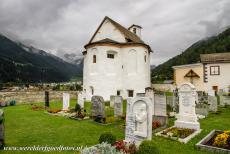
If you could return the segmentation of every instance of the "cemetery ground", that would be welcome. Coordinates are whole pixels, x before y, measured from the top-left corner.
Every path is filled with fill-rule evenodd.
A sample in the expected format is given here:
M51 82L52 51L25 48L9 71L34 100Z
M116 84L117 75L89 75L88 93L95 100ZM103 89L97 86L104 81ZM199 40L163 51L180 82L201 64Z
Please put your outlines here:
M5 138L6 146L32 146L36 145L43 146L71 146L75 147L82 146L90 146L94 145L98 143L98 139L101 134L105 132L112 132L117 138L117 140L121 140L125 137L124 135L125 129L120 127L123 124L120 122L108 125L104 125L98 124L90 120L79 121L57 116L52 116L45 113L44 114L44 110L35 111L31 110L31 105L19 105L15 106L11 106L4 108L5 114ZM213 129L220 130L229 130L230 126L230 108L220 108L220 112L218 114L210 113L208 117L204 119L200 120L202 132L186 144L175 141L161 137L153 136L152 140L152 144L159 149L160 153L167 154L182 154L187 153L191 154L204 153L202 154L209 153L195 149L195 145ZM59 102L50 102L51 108L57 108L61 109L62 105L61 101ZM33 153L30 151L27 152L23 151L1 151L1 153ZM90 102L85 103L85 108L89 114L90 110ZM169 118L169 126L173 126L175 118ZM74 107L76 100L71 100L71 108L75 108ZM72 151L62 151L61 153L75 153ZM35 103L39 105L44 105L44 103ZM52 153L59 153L61 152L49 152ZM42 153L40 152L32 152L35 153Z

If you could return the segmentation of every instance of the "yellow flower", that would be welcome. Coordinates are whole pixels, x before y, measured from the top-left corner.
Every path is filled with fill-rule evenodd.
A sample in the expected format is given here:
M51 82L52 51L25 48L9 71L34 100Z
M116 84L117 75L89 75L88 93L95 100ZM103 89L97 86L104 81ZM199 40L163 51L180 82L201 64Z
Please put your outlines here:
M227 143L227 141L229 137L229 135L228 134L224 132L225 133L222 133L216 136L216 137L214 141L213 145L220 147L224 147Z

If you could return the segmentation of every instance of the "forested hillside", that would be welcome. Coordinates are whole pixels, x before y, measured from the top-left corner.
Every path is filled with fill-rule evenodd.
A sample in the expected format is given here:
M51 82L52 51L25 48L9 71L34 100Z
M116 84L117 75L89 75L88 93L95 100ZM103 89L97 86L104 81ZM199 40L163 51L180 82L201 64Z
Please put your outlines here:
M0 82L18 82L16 83L25 82L53 82L68 81L71 77L78 76L82 75L82 69L75 65L68 63L57 57L44 51L32 47L28 47L20 43L15 42L0 34Z
M230 52L230 28L229 28L224 31L218 35L199 41L195 43L190 47L180 54L170 59L164 63L160 65L159 65L153 70L152 71L152 82L157 82L165 80L169 80L173 79L173 71L172 66L178 65L189 64L195 63L200 61L200 54L209 53L215 53Z

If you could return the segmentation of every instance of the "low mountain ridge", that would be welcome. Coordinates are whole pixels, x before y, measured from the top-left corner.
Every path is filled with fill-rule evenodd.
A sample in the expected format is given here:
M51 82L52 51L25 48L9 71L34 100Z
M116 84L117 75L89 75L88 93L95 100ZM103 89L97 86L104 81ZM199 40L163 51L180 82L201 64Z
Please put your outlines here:
M157 82L165 80L169 80L173 79L173 71L172 66L188 64L196 63L200 61L200 54L220 53L226 52L230 52L230 28L228 28L216 36L215 36L204 39L197 42L190 46L190 47L180 54L170 59L164 63L159 65L154 69L152 71L152 83Z
M37 48L27 46L21 43L17 43L2 35L0 35L0 82L56 82L67 81L71 78L75 76L82 76L82 70L81 66L78 67L77 65L71 64L54 55L53 55L42 50L36 49Z

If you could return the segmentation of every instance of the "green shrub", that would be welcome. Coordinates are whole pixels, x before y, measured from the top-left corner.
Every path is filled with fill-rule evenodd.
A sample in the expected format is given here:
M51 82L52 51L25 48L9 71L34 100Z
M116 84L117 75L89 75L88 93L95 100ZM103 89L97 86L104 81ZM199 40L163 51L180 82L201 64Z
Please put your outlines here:
M99 143L105 142L109 144L114 144L116 142L116 138L112 133L108 132L109 133L105 133L101 134L100 138L99 139Z
M155 146L153 142L149 141L145 140L147 141L144 141L140 144L138 152L138 154L159 154L159 152L157 148Z

